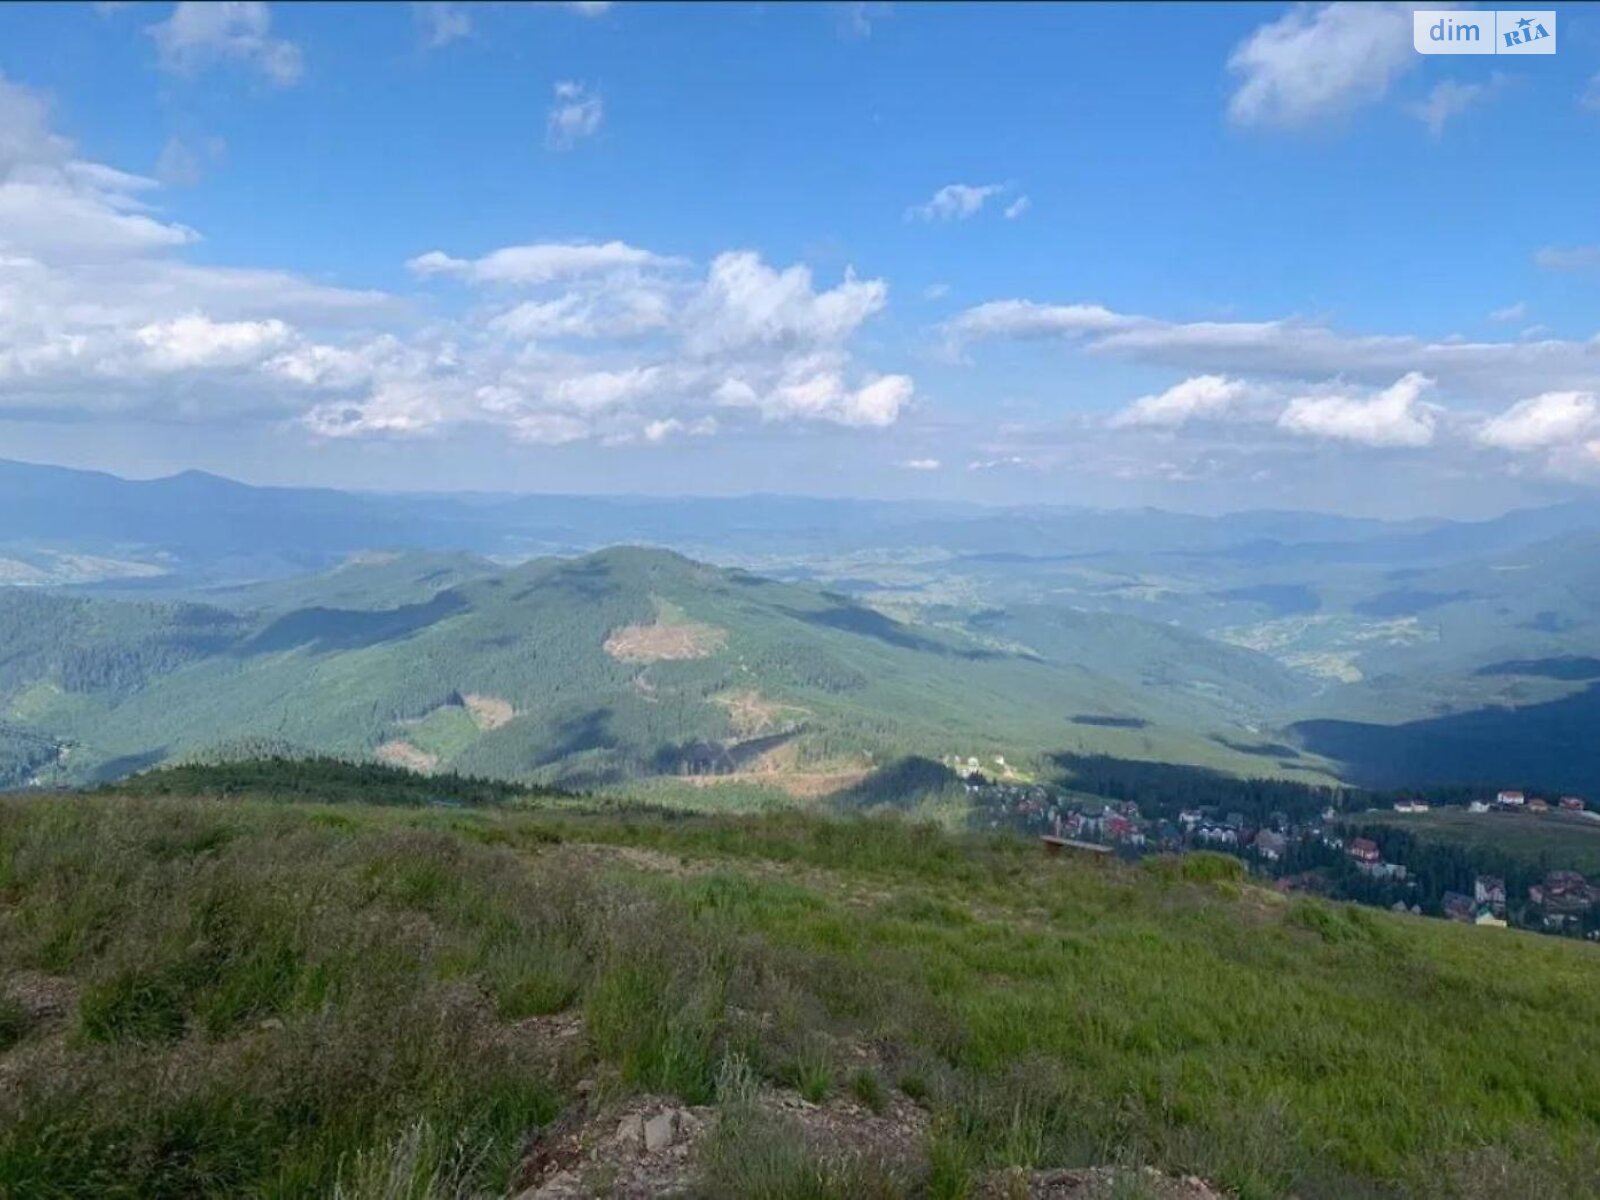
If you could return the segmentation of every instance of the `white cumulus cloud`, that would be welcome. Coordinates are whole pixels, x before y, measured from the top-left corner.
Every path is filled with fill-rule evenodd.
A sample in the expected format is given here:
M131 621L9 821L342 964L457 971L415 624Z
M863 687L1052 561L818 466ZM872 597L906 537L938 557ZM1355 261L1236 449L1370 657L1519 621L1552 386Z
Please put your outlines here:
M1436 416L1433 408L1422 401L1422 397L1433 385L1433 380L1413 371L1390 386L1368 397L1337 395L1302 396L1291 401L1278 420L1279 428L1296 434L1381 447L1418 447L1430 445L1434 437Z
M912 377L863 360L855 345L862 328L887 306L888 284L849 272L821 283L804 263L770 264L752 249L727 250L702 265L615 239L504 245L472 258L431 249L407 264L422 290L455 280L474 288L468 305L442 318L388 294L331 287L272 268L202 265L186 257L199 234L160 215L160 182L79 157L36 94L0 78L0 412L80 419L110 412L139 420L295 424L322 438L420 437L485 426L527 443L645 444L779 422L873 430L895 425L916 400Z
M547 116L546 145L551 149L561 151L572 149L580 141L598 132L604 119L604 100L583 85L575 82L565 81L554 84L554 100Z
M989 199L1006 191L1006 184L976 184L952 183L939 188L928 201L907 210L906 218L930 222L968 219L978 214Z
M186 0L177 4L168 19L147 27L156 42L162 66L177 73L190 73L222 62L237 61L253 67L275 85L288 86L297 82L304 71L301 50L295 43L271 35L272 16L267 4L258 0Z
M667 266L676 261L613 239L608 242L547 242L504 247L476 259L459 259L437 250L412 258L407 264L408 269L418 276L453 275L473 283L533 285L623 269Z
M1256 29L1232 54L1227 65L1240 82L1228 105L1231 118L1240 125L1295 127L1336 116L1381 99L1395 79L1419 61L1412 44L1410 4L1341 2L1322 5L1299 4L1283 16Z
M465 5L444 0L414 0L412 10L423 46L429 49L440 48L454 41L470 36L473 27L471 13Z
M1186 379L1161 393L1142 397L1114 416L1110 422L1113 427L1141 427L1176 428L1194 420L1225 416L1248 391L1248 386L1243 381L1218 375L1203 375Z
M1562 391L1546 393L1520 401L1503 413L1485 422L1478 432L1478 439L1487 446L1516 451L1543 449L1575 444L1584 438L1600 434L1600 407L1593 392Z
M1406 111L1423 123L1434 138L1441 137L1447 122L1490 96L1498 87L1501 76L1493 76L1487 81L1462 82L1455 80L1444 80L1434 85L1422 100L1406 106Z
M291 329L281 320L217 322L197 313L168 321L149 324L135 331L135 338L145 347L150 364L160 370L178 371L204 367L240 366L258 362L290 341Z
M705 286L691 306L688 345L694 353L709 354L756 345L833 344L851 336L862 323L883 309L887 300L887 285L881 280L861 280L848 271L844 281L832 289L816 292L809 268L798 265L779 271L768 266L752 251L723 252L713 260Z

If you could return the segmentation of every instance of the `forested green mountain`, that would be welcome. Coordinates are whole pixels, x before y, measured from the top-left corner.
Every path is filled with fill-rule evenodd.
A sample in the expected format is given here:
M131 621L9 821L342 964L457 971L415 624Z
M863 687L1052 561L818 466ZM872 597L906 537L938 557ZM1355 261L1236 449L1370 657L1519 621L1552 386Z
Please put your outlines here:
M1271 660L1226 646L1213 649L1247 681L1226 703L1202 703L1228 672L1215 668L1197 692L1153 686L1107 657L1085 666L1066 655L931 625L906 625L837 593L698 564L668 551L621 548L575 559L545 559L510 568L436 556L369 559L289 588L281 583L227 593L223 604L110 601L15 590L0 592L0 682L7 721L61 745L57 762L27 767L41 781L96 778L253 739L424 769L594 787L650 775L849 778L905 753L1002 757L1017 771L1058 752L1095 752L1192 762L1261 774L1264 762L1241 745L1254 736L1234 719L1287 683ZM1165 653L1173 635L1120 618L1102 640L1130 643L1140 634ZM1321 764L1292 754L1270 770L1315 776Z
M510 777L591 784L654 774L779 775L805 793L847 785L887 755L1004 757L1016 772L1063 752L1192 763L1252 774L1327 770L1370 785L1543 782L1600 792L1600 750L1586 734L1600 690L1600 541L1600 509L1581 501L1474 522L1365 520L1306 513L1250 512L1214 517L1146 510L1019 508L758 496L739 499L480 495L389 495L258 487L194 473L149 482L0 461L0 584L0 632L0 784L89 778L176 756L260 742ZM554 558L617 543L658 545L753 573L642 571L621 554L599 554L606 585L583 595ZM613 630L660 626L633 650L605 651Z

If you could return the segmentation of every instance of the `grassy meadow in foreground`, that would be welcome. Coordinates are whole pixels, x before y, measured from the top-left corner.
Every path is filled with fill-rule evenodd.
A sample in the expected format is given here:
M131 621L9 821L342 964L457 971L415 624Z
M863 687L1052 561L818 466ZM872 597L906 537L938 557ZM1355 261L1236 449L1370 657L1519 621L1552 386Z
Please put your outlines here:
M1238 880L1234 862L1202 855L1135 866L1042 859L1024 842L959 838L889 819L842 821L796 814L718 818L619 813L453 811L194 800L43 797L0 801L0 1196L448 1196L506 1191L531 1130L580 1105L638 1092L671 1093L691 1104L736 1105L726 1082L743 1070L812 1095L907 1096L929 1109L928 1132L910 1167L871 1175L872 1195L965 1197L998 1167L1141 1163L1198 1174L1241 1196L1580 1195L1600 1189L1599 956L1592 947L1278 897ZM697 1195L817 1197L862 1195L862 1180L790 1151L757 1153L730 1119ZM577 1046L549 1043L537 1018L567 1011L584 1017ZM768 1163L759 1181L736 1164Z

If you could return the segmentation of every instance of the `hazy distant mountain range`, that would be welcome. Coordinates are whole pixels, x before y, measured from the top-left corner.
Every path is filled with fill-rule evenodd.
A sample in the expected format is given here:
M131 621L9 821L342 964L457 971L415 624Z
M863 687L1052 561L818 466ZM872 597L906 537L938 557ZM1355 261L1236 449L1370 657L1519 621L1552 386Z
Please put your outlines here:
M320 489L255 487L197 471L139 482L106 474L0 460L0 556L38 564L47 575L51 555L86 555L169 572L186 582L229 581L330 566L354 552L375 547L445 549L519 558L545 553L575 553L621 543L655 544L690 552L726 556L840 554L878 549L937 549L953 554L1046 558L1071 554L1163 553L1175 556L1213 555L1240 565L1345 563L1438 564L1600 526L1600 503L1575 502L1479 522L1389 521L1268 510L1207 517L1153 510L1101 510L1051 507L999 509L963 504L767 496L727 498L472 494L379 494Z
M197 472L141 483L96 473L0 462L0 582L27 586L0 589L0 775L10 782L84 779L246 741L325 749L409 764L597 786L651 776L779 781L792 792L827 790L906 753L1003 758L1018 772L1061 750L1197 763L1232 771L1375 783L1496 781L1600 791L1600 752L1589 735L1600 712L1600 504L1572 503L1479 522L1381 521L1273 511L1204 517L1147 510L1027 509L762 496L733 499L470 495L386 495L253 487ZM600 550L623 543L665 548L736 571L653 550Z

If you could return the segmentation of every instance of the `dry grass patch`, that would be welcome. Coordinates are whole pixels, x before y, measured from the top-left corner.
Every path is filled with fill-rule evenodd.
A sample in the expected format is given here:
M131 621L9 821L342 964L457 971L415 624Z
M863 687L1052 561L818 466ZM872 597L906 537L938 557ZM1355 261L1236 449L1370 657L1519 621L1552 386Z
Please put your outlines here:
M603 645L605 652L618 661L633 663L692 660L708 657L722 648L727 642L727 631L717 627L689 622L668 624L657 622L622 626L612 631Z
M750 737L760 735L780 726L786 718L791 721L809 714L810 710L798 705L790 705L768 699L753 689L743 689L726 693L713 697L714 702L727 709L732 730L740 737Z
M516 711L511 702L503 698L485 694L465 693L462 697L462 703L475 724L482 731L491 731L504 727L515 717Z
M872 774L869 766L838 762L802 765L798 743L788 741L758 756L743 770L711 775L695 775L679 777L684 782L701 789L738 784L753 785L775 789L795 799L812 800L826 797L856 786Z
M375 758L386 764L424 773L434 771L440 765L438 756L424 751L407 741L395 739L378 746L374 752Z
M701 789L740 784L770 787L796 799L819 799L841 792L861 782L871 773L865 770L780 772L773 770L751 770L715 775L700 775L676 777L682 782Z

